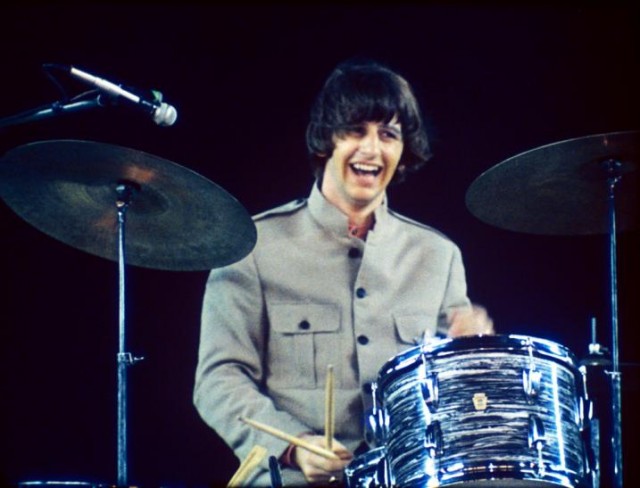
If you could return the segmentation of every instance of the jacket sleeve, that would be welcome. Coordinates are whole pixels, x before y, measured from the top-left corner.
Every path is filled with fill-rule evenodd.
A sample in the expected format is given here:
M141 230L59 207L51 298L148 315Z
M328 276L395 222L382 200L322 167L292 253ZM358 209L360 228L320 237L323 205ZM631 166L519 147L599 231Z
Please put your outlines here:
M465 270L460 249L457 245L453 244L453 250L451 258L447 283L439 315L437 327L437 333L446 337L449 327L447 318L454 309L465 308L470 308L471 303L467 293L467 286Z
M265 446L269 455L280 456L287 447L287 442L257 430L239 421L240 416L250 418L293 435L312 430L288 413L277 409L265 391L265 359L268 336L268 327L262 290L253 254L229 266L211 271L207 282L202 309L200 339L194 391L194 404L202 419L219 434L240 459L244 459L254 445ZM269 468L266 458L262 467Z

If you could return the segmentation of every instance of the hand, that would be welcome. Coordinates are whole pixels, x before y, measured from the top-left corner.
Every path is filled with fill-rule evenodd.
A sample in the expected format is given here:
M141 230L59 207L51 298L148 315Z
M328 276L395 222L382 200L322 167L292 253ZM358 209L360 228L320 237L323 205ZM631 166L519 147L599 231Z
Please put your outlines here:
M313 453L303 448L296 447L293 452L293 460L303 473L307 481L312 484L327 484L337 480L341 480L343 475L343 470L348 463L352 460L353 454L343 445L334 439L332 443L332 451L340 458L337 460L331 460ZM302 434L300 438L315 445L326 449L326 445L324 436L313 435L309 434Z
M448 319L450 326L448 336L454 338L464 336L485 334L490 335L495 333L492 319L489 317L485 308L477 305L472 305L471 309L458 309L453 312Z

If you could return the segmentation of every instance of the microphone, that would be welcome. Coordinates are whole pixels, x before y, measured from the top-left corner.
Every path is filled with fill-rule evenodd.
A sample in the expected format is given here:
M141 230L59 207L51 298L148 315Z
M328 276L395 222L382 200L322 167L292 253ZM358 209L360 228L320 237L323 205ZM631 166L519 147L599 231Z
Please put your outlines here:
M153 119L155 123L161 126L171 126L177 121L177 110L172 106L157 100L146 100L114 83L98 77L71 66L69 70L70 74L93 86L106 93L115 97L123 97L138 105L151 113Z

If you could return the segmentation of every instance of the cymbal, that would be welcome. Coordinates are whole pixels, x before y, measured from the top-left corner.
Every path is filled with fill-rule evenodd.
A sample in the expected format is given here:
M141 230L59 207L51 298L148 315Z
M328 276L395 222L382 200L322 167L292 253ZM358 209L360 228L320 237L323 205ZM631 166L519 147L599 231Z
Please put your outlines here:
M26 144L8 151L0 161L0 189L2 198L19 216L44 233L73 247L110 260L118 261L117 186L124 183L133 193L126 210L125 231L125 264L155 269L184 271L206 270L230 264L243 258L254 248L257 235L253 221L243 206L229 193L196 172L172 162L137 150L98 142L74 140L52 140Z
M617 231L637 227L638 201L638 165L640 158L640 131L625 131L575 138L546 145L522 153L505 160L483 173L470 185L466 195L466 204L471 213L484 222L505 229L525 233L555 235L582 235L609 233L608 180L610 176L606 169L606 161L614 161L616 174L619 178L614 187Z

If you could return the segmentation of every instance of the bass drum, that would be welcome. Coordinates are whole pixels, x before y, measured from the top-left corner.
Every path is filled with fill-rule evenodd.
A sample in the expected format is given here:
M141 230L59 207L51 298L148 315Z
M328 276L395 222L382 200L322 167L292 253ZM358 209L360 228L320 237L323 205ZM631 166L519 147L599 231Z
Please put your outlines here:
M586 448L585 413L589 408L584 377L576 365L575 358L567 348L551 341L516 335L474 336L439 341L414 348L388 361L380 371L376 386L375 400L382 412L378 428L385 447L391 486L410 487L427 487L446 486L518 488L569 487L588 487L591 477Z

